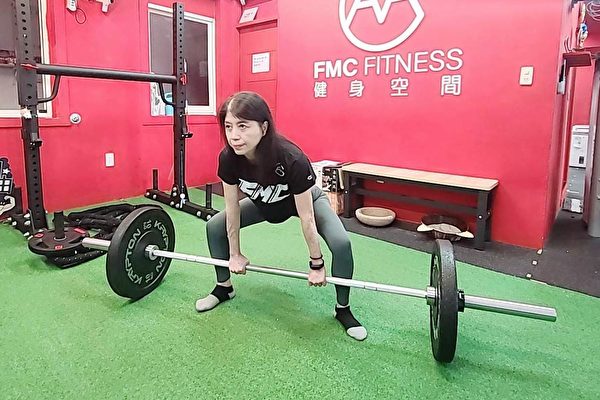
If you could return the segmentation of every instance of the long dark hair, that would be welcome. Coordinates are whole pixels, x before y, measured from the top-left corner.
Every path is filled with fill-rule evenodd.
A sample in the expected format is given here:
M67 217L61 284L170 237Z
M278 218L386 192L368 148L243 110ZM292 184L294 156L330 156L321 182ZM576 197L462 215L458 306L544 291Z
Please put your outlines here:
M218 114L221 136L227 150L236 158L236 168L249 168L251 165L244 156L237 156L229 144L227 138L225 130L225 119L228 111L236 118L251 121L256 121L260 126L266 121L268 124L267 129L257 146L255 152L256 158L256 162L252 164L257 170L259 180L261 184L275 184L272 173L277 161L278 151L280 143L285 140L276 130L272 115L268 105L264 99L257 93L248 91L243 91L230 96L221 106Z

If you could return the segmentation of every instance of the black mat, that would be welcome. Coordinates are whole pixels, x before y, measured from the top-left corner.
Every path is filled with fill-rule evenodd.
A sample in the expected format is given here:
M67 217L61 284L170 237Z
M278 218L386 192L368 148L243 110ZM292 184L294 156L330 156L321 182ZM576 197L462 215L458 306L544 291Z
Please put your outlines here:
M531 279L598 297L600 297L600 239L588 236L580 215L561 211L554 225L550 236L541 254L535 250L493 242L487 242L485 251L473 250L471 241L463 239L454 243L456 260L514 276L527 278L527 274L531 274ZM354 218L341 218L348 231L376 238L418 250L430 252L432 248L432 238L426 234L416 232L416 225L397 222L388 227L376 228L363 225Z

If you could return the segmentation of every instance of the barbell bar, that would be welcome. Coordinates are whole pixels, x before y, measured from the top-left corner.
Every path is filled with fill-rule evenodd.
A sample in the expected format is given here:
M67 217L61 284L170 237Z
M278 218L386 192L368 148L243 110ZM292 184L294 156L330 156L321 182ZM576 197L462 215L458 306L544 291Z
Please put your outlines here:
M555 322L557 315L556 310L552 308L523 303L469 295L463 295L464 307L474 309ZM416 289L365 281L326 276L327 283L355 288L425 299L429 302L436 297L435 288L429 286L426 290ZM168 251L160 250L157 245L148 245L145 249L145 256L151 260L161 257L173 260L177 260L228 268L228 261L219 259ZM268 266L248 265L245 270L271 275L307 280L308 274L300 272L276 268ZM84 238L83 243L84 247L105 251L109 249L111 241L102 239Z
M106 269L108 282L115 293L127 298L138 299L150 293L160 284L169 267L171 260L178 260L228 268L228 261L200 256L174 252L175 235L173 223L167 213L159 207L150 206L134 210L120 224L110 241L92 238L84 238L82 242L84 247L107 251ZM556 309L548 307L504 300L468 295L457 289L457 283L453 248L450 241L436 239L431 259L430 284L425 290L408 288L372 282L334 277L326 277L327 282L331 284L425 299L430 308L430 327L431 341L434 358L441 362L450 362L454 357L457 338L458 312L468 308L553 322L557 317ZM307 280L309 274L266 266L248 265L245 270L272 275Z

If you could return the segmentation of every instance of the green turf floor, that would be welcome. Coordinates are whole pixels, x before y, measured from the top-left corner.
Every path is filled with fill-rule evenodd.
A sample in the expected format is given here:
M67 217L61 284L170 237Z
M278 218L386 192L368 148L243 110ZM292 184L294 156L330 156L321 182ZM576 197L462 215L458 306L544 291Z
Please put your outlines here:
M423 300L354 289L350 299L356 315L370 331L364 343L348 338L333 317L334 287L310 288L302 281L252 273L234 279L238 297L210 312L198 315L193 308L196 298L206 294L214 285L213 269L205 266L175 261L161 286L145 298L134 303L113 294L105 280L104 257L64 271L47 264L26 249L25 241L19 232L5 225L0 227L0 399L428 399L598 399L600 395L600 299L457 263L459 286L470 294L552 305L558 309L558 322L552 323L471 310L460 315L457 355L452 365L439 365L432 359L429 338L428 308ZM424 289L428 281L429 255L370 238L351 234L356 263L355 278ZM307 254L297 218L280 225L263 224L242 230L242 248L252 263L305 270ZM177 231L176 251L208 255L203 221L169 208ZM194 190L191 195L200 203L204 193ZM215 198L215 208L222 208L222 198ZM131 199L130 203L146 203L147 199Z

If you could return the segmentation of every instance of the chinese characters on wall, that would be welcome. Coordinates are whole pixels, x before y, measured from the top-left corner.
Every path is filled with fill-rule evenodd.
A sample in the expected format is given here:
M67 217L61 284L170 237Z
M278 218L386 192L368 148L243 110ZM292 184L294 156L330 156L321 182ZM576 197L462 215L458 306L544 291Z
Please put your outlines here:
M361 60L353 58L317 61L313 63L314 93L314 98L326 98L330 96L339 96L343 93L331 93L327 82L332 79L345 78L351 78L343 94L351 98L360 98L369 91L368 80L363 78L375 75L381 79L386 79L388 83L388 90L384 93L378 88L377 96L388 96L394 98L409 97L411 92L419 90L418 86L411 84L411 75L421 73L442 72L442 74L436 74L430 77L438 81L439 91L430 95L449 96L460 96L462 92L463 77L460 71L464 63L462 57L464 52L459 48L453 48L447 51L436 50L429 52L424 51L405 54L393 54L374 56L368 56Z
M440 82L440 96L460 96L462 89L462 75L458 74L453 75L442 75ZM399 77L390 81L390 89L387 94L392 97L409 97L409 87L410 83L409 78ZM348 92L348 97L362 97L365 89L365 83L361 80L352 80L349 85ZM328 89L326 81L316 81L314 85L314 98L328 98Z

